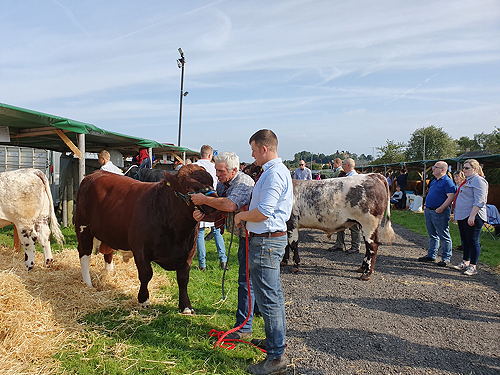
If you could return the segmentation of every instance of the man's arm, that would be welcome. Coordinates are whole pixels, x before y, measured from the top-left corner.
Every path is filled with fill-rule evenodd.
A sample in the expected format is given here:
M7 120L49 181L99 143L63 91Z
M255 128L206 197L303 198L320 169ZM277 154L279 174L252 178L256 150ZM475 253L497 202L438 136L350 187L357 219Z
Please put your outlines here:
M447 193L447 198L442 205L437 208L436 208L435 212L439 214L443 212L452 202L454 198L455 194L453 193Z
M204 194L198 193L199 194L194 194L190 196L192 202L196 205L206 205L214 208L220 211L230 212L234 212L238 209L237 205L229 199L224 197L213 197L205 196Z
M241 227L241 221L257 222L261 222L266 220L268 218L260 212L257 208L255 208L249 211L243 211L236 214L234 218L234 222L236 226Z

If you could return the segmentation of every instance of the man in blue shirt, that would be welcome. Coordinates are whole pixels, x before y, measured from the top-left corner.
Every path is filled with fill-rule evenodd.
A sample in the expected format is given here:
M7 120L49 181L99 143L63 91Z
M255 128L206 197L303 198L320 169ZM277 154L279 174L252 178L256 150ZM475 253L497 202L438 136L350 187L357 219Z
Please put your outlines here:
M299 168L296 169L294 173L294 177L293 178L297 180L312 180L312 173L310 169L306 167L306 164L304 160L300 160L299 164Z
M452 242L449 230L449 223L451 208L451 204L453 201L456 190L455 184L447 174L448 164L443 161L439 161L431 168L435 179L431 181L425 204L425 213L426 225L429 236L429 246L427 256L418 258L418 261L425 262L435 262L440 246L442 259L437 265L445 267L449 264L452 254Z
M238 213L234 218L235 225L241 225L241 221L246 221L246 228L250 235L249 248L249 256L250 274L257 305L263 317L265 326L267 358L256 364L249 366L248 371L252 374L265 375L279 373L285 370L288 364L288 360L284 353L286 345L285 340L286 328L284 298L280 277L280 262L283 257L287 242L286 223L290 217L293 203L293 187L290 173L279 157L277 152L278 140L274 132L263 128L251 136L249 141L256 164L263 167L263 173L255 185L250 203L249 210Z

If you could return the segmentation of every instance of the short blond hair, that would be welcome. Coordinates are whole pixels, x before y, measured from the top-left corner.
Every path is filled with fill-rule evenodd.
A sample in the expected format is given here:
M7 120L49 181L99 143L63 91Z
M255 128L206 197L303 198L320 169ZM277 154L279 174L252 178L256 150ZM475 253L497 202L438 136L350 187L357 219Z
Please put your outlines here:
M99 152L98 157L106 161L110 161L111 155L110 157L110 153L106 150L103 150Z

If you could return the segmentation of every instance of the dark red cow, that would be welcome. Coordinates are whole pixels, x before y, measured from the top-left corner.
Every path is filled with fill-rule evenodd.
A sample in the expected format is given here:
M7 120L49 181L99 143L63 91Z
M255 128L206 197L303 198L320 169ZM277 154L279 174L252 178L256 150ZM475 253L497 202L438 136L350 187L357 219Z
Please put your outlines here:
M74 218L83 280L88 286L92 286L89 270L90 259L94 237L114 249L131 250L138 270L140 285L138 300L143 307L149 305L149 294L147 286L153 275L151 261L157 262L163 269L176 271L179 291L179 308L184 315L193 313L187 290L191 263L195 250L194 246L197 223L192 216L194 205L190 202L188 193L212 191L212 176L199 166L192 164L182 167L176 175L165 174L164 180L154 183L145 183L123 176L103 171L98 171L84 178L78 191L77 204ZM210 213L213 209L203 206L204 210Z

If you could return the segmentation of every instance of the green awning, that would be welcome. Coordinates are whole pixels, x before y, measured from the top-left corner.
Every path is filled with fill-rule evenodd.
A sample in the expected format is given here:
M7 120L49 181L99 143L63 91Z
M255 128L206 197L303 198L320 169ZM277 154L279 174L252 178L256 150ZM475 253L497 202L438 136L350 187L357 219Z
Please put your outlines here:
M185 152L187 156L198 155L198 152L186 148L142 138L130 136L105 130L94 125L62 117L0 103L0 127L8 127L11 142L0 142L1 145L6 145L37 148L63 152L70 151L68 147L54 131L56 129L63 131L72 142L77 146L77 134L85 134L86 152L98 152L103 149L112 149L120 151L125 156L133 155L139 148L153 148L153 152L158 153L167 152L181 153Z

